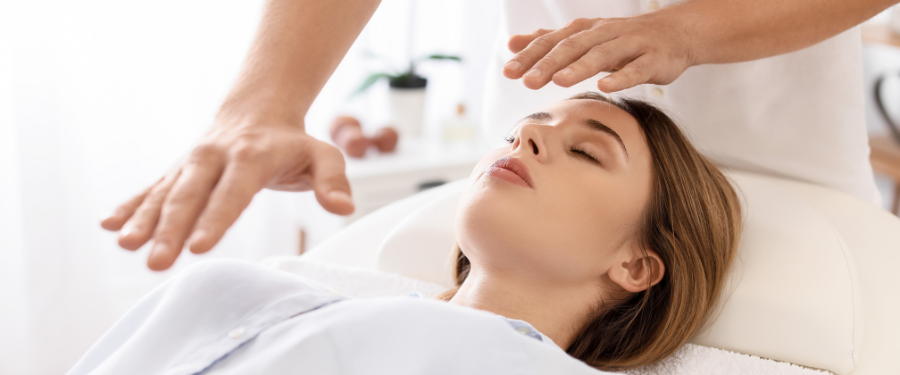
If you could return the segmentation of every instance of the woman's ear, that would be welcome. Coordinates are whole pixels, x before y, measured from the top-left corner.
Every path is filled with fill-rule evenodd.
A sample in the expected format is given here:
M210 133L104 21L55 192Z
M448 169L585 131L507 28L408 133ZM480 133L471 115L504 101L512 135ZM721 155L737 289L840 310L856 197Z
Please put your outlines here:
M622 251L622 257L609 269L608 274L609 278L623 289L629 292L634 293L643 291L660 282L664 275L665 271L665 267L661 259L655 251L647 249L643 252L639 250L627 251Z

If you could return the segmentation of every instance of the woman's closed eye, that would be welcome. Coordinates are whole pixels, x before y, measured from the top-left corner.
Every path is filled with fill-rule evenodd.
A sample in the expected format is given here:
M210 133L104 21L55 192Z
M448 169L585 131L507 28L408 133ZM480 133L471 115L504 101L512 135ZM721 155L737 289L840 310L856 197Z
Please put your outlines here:
M570 146L570 151L577 156L587 159L592 162L602 165L598 158L594 156L586 150L577 146L572 146L571 148Z

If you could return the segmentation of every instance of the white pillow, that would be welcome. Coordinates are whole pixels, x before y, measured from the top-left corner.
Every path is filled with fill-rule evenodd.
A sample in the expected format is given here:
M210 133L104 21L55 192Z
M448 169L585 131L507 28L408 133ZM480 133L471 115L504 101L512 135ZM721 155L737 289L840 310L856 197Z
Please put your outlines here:
M720 313L713 323L694 337L692 343L828 370L838 374L847 374L854 369L862 345L863 319L861 295L851 255L840 235L816 209L801 198L803 193L783 186L783 180L744 173L730 173L744 199L745 222L739 254ZM454 241L453 222L455 206L464 185L460 183L411 212L390 231L383 241L378 253L377 269L452 287L451 247Z

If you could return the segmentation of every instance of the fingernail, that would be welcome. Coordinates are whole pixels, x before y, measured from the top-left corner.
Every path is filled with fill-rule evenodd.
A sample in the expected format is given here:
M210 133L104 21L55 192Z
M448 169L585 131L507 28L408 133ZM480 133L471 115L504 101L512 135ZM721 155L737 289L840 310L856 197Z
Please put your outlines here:
M555 74L557 74L563 76L572 74L573 72L574 71L570 68L566 68Z
M156 271L162 271L168 269L172 264L177 256L177 254L169 244L161 242L155 242L147 259L147 264L150 269Z
M541 71L538 69L533 69L529 71L524 75L527 77L537 78L541 77Z
M188 244L203 240L204 239L209 236L208 235L206 231L207 230L197 230L191 235L189 239Z
M504 65L505 68L511 70L518 70L521 68L521 64L517 61L510 61Z
M352 204L352 200L350 196L350 195L343 191L337 190L332 190L328 195L330 199L343 202L343 203Z
M197 250L206 250L204 249L199 249L195 247L194 243L201 243L209 236L205 230L197 230L191 235L185 245L190 249L190 251L194 253L198 253Z
M607 76L600 80L600 81L606 84L613 84L615 80L612 76Z
M156 242L153 247L151 251L151 255L154 254L160 254L167 253L170 251L171 247L166 243L160 242Z
M132 236L135 232L135 228L132 226L126 226L120 230L120 237L128 237Z

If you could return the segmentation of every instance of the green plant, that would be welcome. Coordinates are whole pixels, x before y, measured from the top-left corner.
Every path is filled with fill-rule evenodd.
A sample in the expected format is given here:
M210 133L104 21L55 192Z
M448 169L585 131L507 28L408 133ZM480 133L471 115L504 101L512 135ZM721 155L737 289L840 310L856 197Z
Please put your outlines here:
M407 69L402 71L392 73L382 72L373 73L369 75L351 96L355 96L365 91L374 84L381 79L387 79L393 84L404 87L424 87L425 79L416 73L416 68L419 64L428 60L450 60L460 62L462 61L461 57L452 55L432 54L432 55L421 57L411 61ZM421 86L416 85L421 81Z

